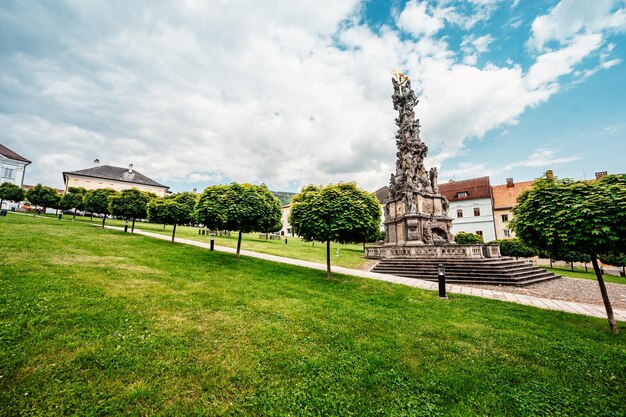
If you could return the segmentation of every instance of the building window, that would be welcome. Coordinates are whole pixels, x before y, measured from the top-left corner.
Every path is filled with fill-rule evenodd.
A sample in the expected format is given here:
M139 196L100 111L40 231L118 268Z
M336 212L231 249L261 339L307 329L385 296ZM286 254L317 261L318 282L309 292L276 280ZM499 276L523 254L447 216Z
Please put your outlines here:
M4 171L4 178L13 179L14 177L14 169L5 168Z
M463 216L463 214L462 209L457 209L457 218L462 218Z
M474 216L480 216L480 208L477 207L473 209L474 213Z
M511 234L509 229L505 229L503 230L504 234L504 237L508 238L511 237Z
M457 196L458 198L467 197L468 193L464 191L465 192L461 192L457 193Z
M508 222L509 220L508 214L502 214L501 216L502 222Z
M478 230L474 233L477 235L481 237L483 237L483 232L480 230Z

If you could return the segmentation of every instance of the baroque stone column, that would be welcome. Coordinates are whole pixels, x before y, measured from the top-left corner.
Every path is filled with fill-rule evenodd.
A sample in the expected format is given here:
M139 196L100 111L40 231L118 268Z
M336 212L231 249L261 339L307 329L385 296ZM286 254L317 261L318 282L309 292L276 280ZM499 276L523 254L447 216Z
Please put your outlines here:
M428 152L428 147L420 139L419 120L415 118L414 108L419 103L412 88L409 78L396 69L392 78L394 93L392 97L394 109L398 111L398 116L395 120L397 126L396 143L398 149L395 174L391 173L388 198L384 205L386 217L385 224L385 244L397 246L453 243L453 237L450 232L452 221L448 216L448 203L445 197L439 194L436 167L427 172L424 166L424 160Z

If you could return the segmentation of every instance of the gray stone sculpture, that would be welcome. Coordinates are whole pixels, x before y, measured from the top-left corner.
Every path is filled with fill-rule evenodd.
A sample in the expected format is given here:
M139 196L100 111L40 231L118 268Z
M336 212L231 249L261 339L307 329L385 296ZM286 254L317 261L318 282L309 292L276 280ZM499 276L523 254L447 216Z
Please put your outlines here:
M424 159L428 153L428 147L421 141L419 120L415 118L414 108L419 102L412 88L409 78L398 70L394 70L392 80L394 91L392 98L394 109L398 111L398 116L395 120L398 129L395 137L398 150L396 154L396 172L391 174L389 189L390 193L384 208L385 215L386 245L402 245L444 243L452 243L452 237L449 231L452 222L448 215L448 201L439 194L436 167L427 172L424 166Z

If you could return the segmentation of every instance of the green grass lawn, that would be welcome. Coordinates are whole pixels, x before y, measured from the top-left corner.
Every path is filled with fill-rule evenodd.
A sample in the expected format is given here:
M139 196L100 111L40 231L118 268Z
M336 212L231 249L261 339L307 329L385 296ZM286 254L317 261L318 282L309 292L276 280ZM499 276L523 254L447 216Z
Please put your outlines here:
M606 320L538 309L492 300L455 295L444 302L433 292L366 279L337 275L329 281L324 272L279 264L217 252L74 223L11 215L0 219L0 415L125 415L380 416L483 415L626 416L626 328L619 335L610 335Z
M592 267L589 267L589 272L585 272L584 268L579 268L575 267L573 272L570 267L556 267L552 268L542 265L538 265L548 271L561 276L585 279L592 280L596 281L597 279ZM622 277L604 274L602 279L606 282L621 284L626 284L626 277Z
M268 240L260 237L259 233L251 233L242 235L242 250L246 250L297 259L321 263L326 263L326 247L324 243L318 242L304 242L299 238L287 237L287 245L284 237L280 240ZM331 264L349 268L360 268L370 262L363 258L363 244L343 244L331 242ZM176 237L190 239L205 242L215 239L215 244L233 248L237 247L237 232L232 232L231 237L226 237L202 235L198 235L198 227L177 226ZM172 226L164 226L159 224L136 222L134 228L171 236L172 232ZM105 224L115 226L124 226L125 221L108 219ZM76 216L76 222L92 223L89 217ZM101 224L102 218L93 218L93 224ZM64 220L72 220L72 215L63 215ZM52 214L46 217L54 217Z

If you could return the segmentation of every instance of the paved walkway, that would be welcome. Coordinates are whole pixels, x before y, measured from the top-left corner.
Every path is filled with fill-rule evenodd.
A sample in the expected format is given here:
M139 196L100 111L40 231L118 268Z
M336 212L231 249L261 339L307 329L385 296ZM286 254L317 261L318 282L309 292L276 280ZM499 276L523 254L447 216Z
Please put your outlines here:
M560 300L556 300L501 291L488 290L455 284L446 284L446 293L469 295L511 302L531 306L538 308L561 311L593 317L606 318L606 310L601 306ZM434 282L366 271L333 266L333 272L399 284L432 291L438 291L438 283ZM241 255L287 264L325 271L326 265L313 262L288 258L256 252L241 250ZM175 242L208 249L211 246L207 243L176 237ZM163 240L171 240L171 236L135 229L134 233ZM614 309L615 318L619 321L626 321L626 310ZM216 245L214 250L222 252L236 253L236 249ZM120 227L104 226L107 228L117 230L124 230Z

